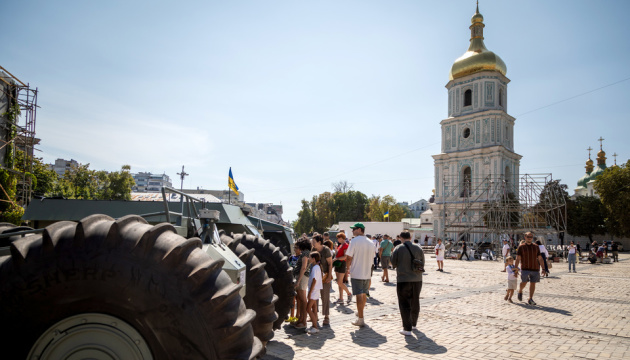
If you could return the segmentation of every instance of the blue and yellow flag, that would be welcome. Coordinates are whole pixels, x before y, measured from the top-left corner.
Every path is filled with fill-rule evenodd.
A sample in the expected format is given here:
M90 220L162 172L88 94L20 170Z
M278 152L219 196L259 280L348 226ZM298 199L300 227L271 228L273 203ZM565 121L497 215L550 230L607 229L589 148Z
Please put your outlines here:
M229 174L228 185L230 189L234 191L236 195L239 195L238 186L236 185L232 174L231 168L230 166Z
M384 218L388 218L389 216L389 211L387 210L384 215Z

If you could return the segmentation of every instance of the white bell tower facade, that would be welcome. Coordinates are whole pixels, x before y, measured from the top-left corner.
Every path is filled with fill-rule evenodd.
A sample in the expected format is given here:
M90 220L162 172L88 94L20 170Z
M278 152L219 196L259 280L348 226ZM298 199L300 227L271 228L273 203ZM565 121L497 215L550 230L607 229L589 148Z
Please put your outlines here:
M462 236L458 229L465 229L463 225L449 228L449 224L472 224L477 218L477 224L467 237L468 241L478 241L485 237L479 221L484 204L501 196L500 192L510 192L518 196L519 167L522 156L514 152L514 132L515 118L507 113L509 80L506 76L506 66L499 56L486 49L483 40L484 20L478 8L471 20L471 36L469 50L454 62L446 87L448 91L448 118L441 121L441 154L433 155L435 176L435 201L433 206L434 222L434 232L437 237L458 239ZM469 203L466 207L452 207L448 204ZM449 208L467 209L464 211L454 210L449 214Z

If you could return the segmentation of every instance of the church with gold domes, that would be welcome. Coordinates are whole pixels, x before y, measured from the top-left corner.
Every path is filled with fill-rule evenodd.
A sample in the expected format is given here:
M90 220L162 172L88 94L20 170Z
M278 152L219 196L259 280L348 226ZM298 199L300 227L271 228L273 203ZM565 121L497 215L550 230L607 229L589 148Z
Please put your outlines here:
M508 114L508 84L510 80L506 77L507 67L499 56L485 47L484 40L484 19L477 4L476 13L471 17L469 49L452 64L446 88L448 93L448 118L441 121L441 154L433 155L435 176L435 200L432 208L434 216L434 234L438 237L460 238L461 234L451 225L456 224L458 220L462 223L470 223L481 216L484 204L501 196L507 192L511 193L518 192L519 169L521 156L514 151L514 127L516 119ZM468 241L477 241L484 237L483 229L476 229L469 233ZM465 210L447 213L448 204L469 203ZM486 188L490 186L494 189L488 192Z
M590 155L591 148L587 149L589 152L589 157L585 165L586 172L584 176L578 180L574 195L572 197L574 199L579 196L592 196L599 197L596 191L594 190L593 185L598 176L602 174L607 167L606 162L606 154L601 146L604 139L600 137L600 150L597 154L597 166L595 167Z

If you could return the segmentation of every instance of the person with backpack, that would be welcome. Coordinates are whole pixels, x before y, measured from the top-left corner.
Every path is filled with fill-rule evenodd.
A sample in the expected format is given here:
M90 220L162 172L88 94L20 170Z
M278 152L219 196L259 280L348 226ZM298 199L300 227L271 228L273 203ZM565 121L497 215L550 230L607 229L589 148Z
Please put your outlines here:
M389 236L386 234L380 244L379 255L381 259L381 264L383 271L383 275L381 276L381 280L387 283L389 282L388 271L389 266L390 262L391 252L393 249L393 243L389 240Z
M424 254L422 248L417 244L411 242L411 234L407 231L403 231L400 236L402 243L396 247L391 255L391 262L397 273L397 293L399 308L403 325L403 329L398 332L406 336L412 336L412 330L416 330L420 307L420 294L422 286L422 278L424 270Z

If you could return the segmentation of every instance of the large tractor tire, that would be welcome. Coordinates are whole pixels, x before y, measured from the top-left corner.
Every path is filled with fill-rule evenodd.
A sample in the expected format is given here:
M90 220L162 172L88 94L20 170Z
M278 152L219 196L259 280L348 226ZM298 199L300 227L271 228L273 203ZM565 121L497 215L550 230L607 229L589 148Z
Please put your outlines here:
M269 278L275 279L272 286L274 293L278 296L278 300L275 304L275 310L278 315L278 319L274 323L274 329L280 329L285 319L287 319L290 311L293 299L295 295L294 280L291 267L288 262L288 258L282 254L281 250L273 245L270 241L264 239L256 236L243 234L232 234L233 239L238 241L249 249L254 249L256 255L258 260L265 263L265 269Z
M266 347L267 342L273 338L274 334L273 324L278 318L275 308L275 304L278 300L278 296L274 294L272 286L274 279L268 277L265 268L265 263L260 262L254 254L254 249L249 249L233 238L222 233L220 237L222 243L228 246L246 265L246 294L243 300L247 308L256 311L256 318L252 323L254 334Z
M28 230L33 230L32 228L24 226L17 226L11 223L0 222L0 234L4 235L16 232ZM0 238L0 248L7 247L11 244L10 243L24 236L18 235L8 237ZM32 234L29 234L25 236L32 236Z
M132 215L116 220L104 215L92 215L77 223L65 221L48 226L42 234L14 241L10 246L11 256L0 257L0 318L4 329L2 339L12 358L45 359L89 358L150 359L253 359L263 349L260 341L254 337L251 324L256 313L246 308L239 294L239 289L221 269L223 262L213 260L201 249L202 245L198 238L186 239L178 235L170 224L149 225L140 217Z

